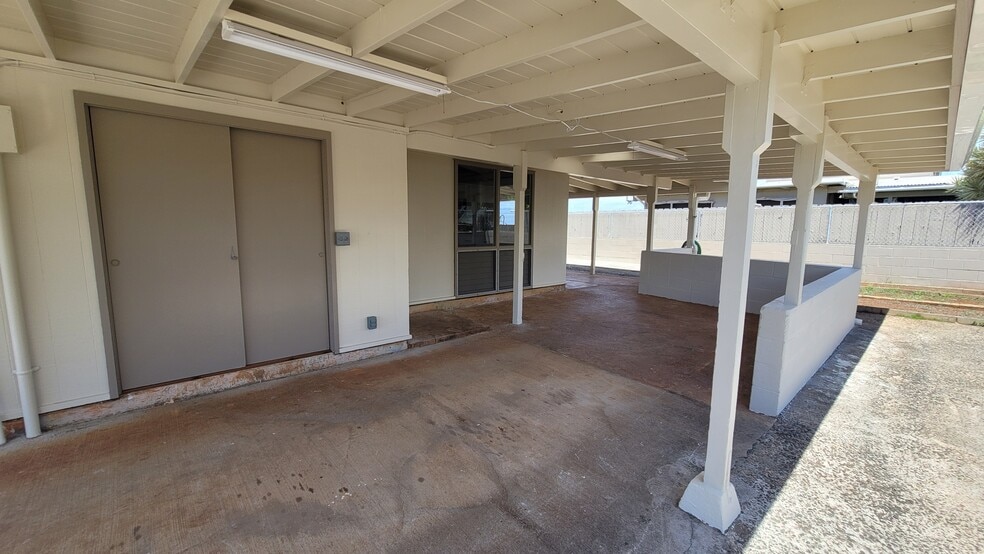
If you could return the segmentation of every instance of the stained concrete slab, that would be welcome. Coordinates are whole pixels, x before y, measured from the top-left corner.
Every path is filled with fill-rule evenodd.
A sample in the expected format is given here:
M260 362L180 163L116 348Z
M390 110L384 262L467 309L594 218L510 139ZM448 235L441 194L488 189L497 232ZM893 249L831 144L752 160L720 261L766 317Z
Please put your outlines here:
M34 441L17 441L0 456L1 539L4 551L77 550L175 551L184 549L394 551L535 550L618 550L635 544L637 528L652 517L652 496L646 484L661 467L700 450L706 415L701 404L562 356L502 333L493 338L475 336L370 363L344 373L300 377L152 409L82 428L61 430Z
M534 321L522 327L495 324L489 332L353 365L349 372L308 374L55 430L35 440L15 439L0 450L0 549L4 552L67 551L410 551L566 551L635 552L926 550L935 540L954 551L971 551L979 546L984 494L980 452L982 340L984 329L894 318L853 331L843 346L777 420L738 410L734 481L745 511L726 535L708 528L675 506L684 488L702 465L708 408L700 399L645 383L554 337L547 347L539 342L554 332L529 301ZM553 301L596 304L593 324L622 325L642 309L610 310L625 299L604 299L604 286L557 294Z

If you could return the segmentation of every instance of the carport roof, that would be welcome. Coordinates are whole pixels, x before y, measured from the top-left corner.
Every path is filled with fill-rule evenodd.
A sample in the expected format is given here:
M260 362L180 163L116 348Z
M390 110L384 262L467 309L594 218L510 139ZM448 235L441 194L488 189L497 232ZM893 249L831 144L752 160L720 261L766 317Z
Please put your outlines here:
M961 167L978 134L984 86L969 60L979 57L980 11L971 0L545 0L188 0L162 3L156 0L74 2L69 0L0 0L0 58L65 70L114 71L184 90L214 90L261 102L295 106L335 116L408 128L408 147L494 161L517 160L520 149L530 152L530 166L572 173L571 192L628 193L653 183L722 181L728 177L728 156L721 147L726 84L746 82L757 76L763 31L778 31L776 118L772 146L762 155L760 178L789 177L795 143L827 130L826 176L932 172ZM350 46L358 57L373 54L445 77L454 93L434 98L223 41L218 23L243 13L273 31ZM650 140L685 151L689 159L680 163L626 150L631 140Z

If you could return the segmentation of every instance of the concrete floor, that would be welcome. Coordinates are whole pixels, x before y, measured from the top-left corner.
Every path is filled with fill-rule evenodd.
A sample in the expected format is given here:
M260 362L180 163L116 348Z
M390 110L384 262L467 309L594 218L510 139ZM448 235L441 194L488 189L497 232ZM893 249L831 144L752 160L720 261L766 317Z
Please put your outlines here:
M726 535L709 529L674 506L702 462L707 419L703 361L707 355L706 323L698 325L699 310L686 315L676 304L637 296L626 278L574 276L584 286L527 301L529 322L520 328L500 324L508 305L475 307L455 315L492 327L486 332L356 365L342 373L317 373L235 390L54 431L34 440L17 439L0 449L0 551L433 551L680 551L927 550L971 551L979 547L984 520L981 413L984 328L888 318L879 330L874 317L855 331L778 420L738 410L734 481L745 512ZM681 363L691 380L666 376L669 358ZM631 347L649 347L636 354L621 352Z

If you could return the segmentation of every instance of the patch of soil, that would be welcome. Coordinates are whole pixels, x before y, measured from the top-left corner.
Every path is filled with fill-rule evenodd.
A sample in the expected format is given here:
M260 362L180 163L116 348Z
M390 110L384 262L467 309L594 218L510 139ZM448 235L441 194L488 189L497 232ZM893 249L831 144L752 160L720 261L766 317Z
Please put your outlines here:
M970 317L980 319L984 319L984 306L977 308L956 307L940 305L934 305L903 301L905 300L890 300L866 298L859 298L859 306L863 306L877 308L883 308L913 312L934 314L963 317Z

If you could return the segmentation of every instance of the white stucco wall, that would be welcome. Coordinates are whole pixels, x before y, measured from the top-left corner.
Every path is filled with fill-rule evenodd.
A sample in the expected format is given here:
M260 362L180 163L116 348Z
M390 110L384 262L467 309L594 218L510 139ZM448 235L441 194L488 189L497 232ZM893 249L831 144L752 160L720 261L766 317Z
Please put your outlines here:
M409 231L409 282L411 303L424 303L454 298L454 248L454 161L450 157L416 151L408 151Z
M234 102L13 67L0 68L0 104L11 105L21 153L4 156L5 173L11 197L12 219L33 361L42 368L36 375L42 411L49 411L109 398L108 371L103 348L103 338L81 164L73 91L77 90L332 132L335 228L352 232L352 246L337 248L338 319L341 350L349 350L401 340L409 335L408 239L406 137L403 131L321 120L296 110L258 107ZM20 417L8 355L0 357L0 418ZM365 316L378 315L379 329L372 331L365 329Z
M407 154L408 163L409 217L409 255L410 301L413 305L454 298L454 239L454 157L410 150ZM566 257L568 202L568 174L534 169L535 173L533 207L533 224L532 287L538 287L562 284L566 281Z
M695 255L684 249L642 251L639 293L716 307L719 303L722 257L709 255ZM763 306L785 293L787 266L786 262L751 260L750 265L746 312L759 313ZM832 266L806 265L805 283L810 283L839 269Z
M857 300L861 279L861 271L851 268L842 268L805 286L802 304L794 307L786 306L784 296L776 299L762 307L759 323L750 406L750 410L772 416L778 415L824 363L855 325Z
M532 286L538 287L562 284L566 282L566 256L568 201L568 188L569 178L567 174L550 171L537 170L534 192L533 240L534 244Z

